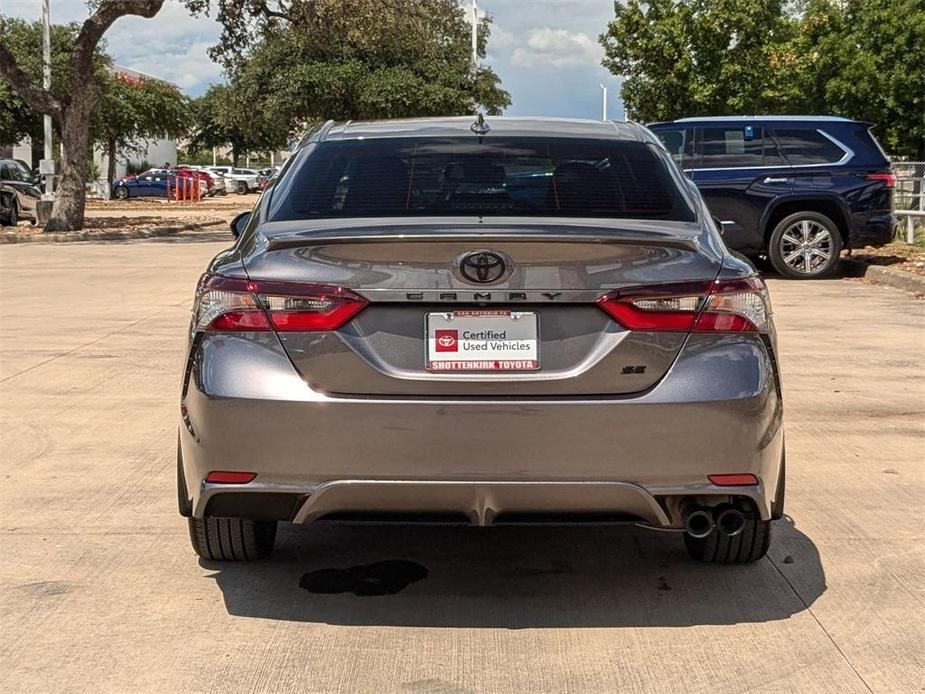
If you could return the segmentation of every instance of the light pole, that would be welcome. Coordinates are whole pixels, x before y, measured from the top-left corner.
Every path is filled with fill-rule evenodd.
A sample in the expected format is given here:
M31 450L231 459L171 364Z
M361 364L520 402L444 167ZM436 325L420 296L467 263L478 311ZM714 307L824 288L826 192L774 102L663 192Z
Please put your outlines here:
M45 192L42 199L49 200L54 200L52 171L54 170L53 159L53 145L52 141L53 133L51 114L44 114L44 156L40 172L45 173ZM47 92L51 87L51 36L49 0L42 0L43 61L43 87Z
M473 75L477 71L478 56L477 34L478 18L477 0L472 0L472 16L471 39L471 62Z
M602 91L602 120L607 122L607 87L602 83L599 85Z

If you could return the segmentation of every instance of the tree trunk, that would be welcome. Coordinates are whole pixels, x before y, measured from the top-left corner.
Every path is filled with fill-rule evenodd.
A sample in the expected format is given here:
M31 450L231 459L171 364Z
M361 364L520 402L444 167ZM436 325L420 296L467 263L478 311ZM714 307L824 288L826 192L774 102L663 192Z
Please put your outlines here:
M232 166L236 168L240 165L239 164L240 154L237 147L232 146Z
M51 215L45 227L45 231L71 231L80 230L83 226L86 197L85 183L91 115L96 101L95 90L87 89L73 93L71 102L62 113L61 131L62 145L61 175L56 190L56 198Z
M115 178L116 162L116 140L111 138L107 143L107 183L110 189Z

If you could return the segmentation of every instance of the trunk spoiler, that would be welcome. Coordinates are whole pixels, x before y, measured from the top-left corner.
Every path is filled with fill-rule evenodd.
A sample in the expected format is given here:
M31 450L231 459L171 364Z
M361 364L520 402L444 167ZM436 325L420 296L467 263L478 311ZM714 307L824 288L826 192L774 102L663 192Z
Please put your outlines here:
M330 228L273 232L268 229L263 232L269 251L333 244L453 241L463 241L485 244L500 242L529 242L544 241L562 243L611 244L674 248L694 252L700 249L699 233L695 233L688 227L681 233L658 230L653 222L652 228L642 229L585 226L578 227L567 225L531 225L530 229L511 226L472 225L472 229L436 229L432 226L403 226Z

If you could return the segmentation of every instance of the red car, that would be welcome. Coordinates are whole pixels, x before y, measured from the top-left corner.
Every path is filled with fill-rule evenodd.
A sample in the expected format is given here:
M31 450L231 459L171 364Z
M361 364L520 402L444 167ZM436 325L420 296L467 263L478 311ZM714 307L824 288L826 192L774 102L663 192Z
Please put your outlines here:
M215 191L215 183L213 177L208 173L201 170L179 166L172 169L176 174L182 178L193 178L205 184L204 194L212 196Z

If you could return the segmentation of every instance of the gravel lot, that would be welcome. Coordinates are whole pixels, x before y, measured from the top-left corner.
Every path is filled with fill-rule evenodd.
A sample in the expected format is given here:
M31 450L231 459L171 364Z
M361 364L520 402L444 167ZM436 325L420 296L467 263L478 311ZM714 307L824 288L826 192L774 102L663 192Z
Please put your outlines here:
M192 289L206 261L229 241L226 233L187 233L152 241L0 246L0 475L0 534L0 691L7 692L540 692L921 691L925 677L925 302L900 291L849 280L771 283L780 334L788 443L788 519L778 523L769 558L749 567L702 567L687 560L678 537L629 529L471 529L320 527L285 529L274 560L241 567L197 562L174 500L176 413L183 343ZM307 572L397 559L415 561L428 575L392 596L317 595L299 586Z

